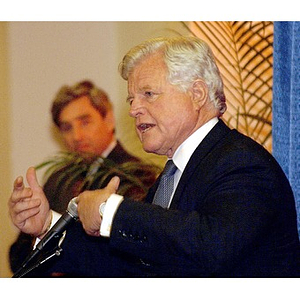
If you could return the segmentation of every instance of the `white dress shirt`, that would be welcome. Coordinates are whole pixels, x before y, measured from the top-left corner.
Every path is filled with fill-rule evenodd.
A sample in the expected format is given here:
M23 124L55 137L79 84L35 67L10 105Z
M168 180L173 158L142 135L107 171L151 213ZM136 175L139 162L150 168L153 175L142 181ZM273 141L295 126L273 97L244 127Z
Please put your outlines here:
M179 181L184 170L190 158L195 150L205 137L218 122L218 118L216 117L206 123L197 130L182 143L175 152L172 159L177 168L177 170L174 175L174 189L170 200L171 201ZM118 207L124 199L122 196L116 194L112 194L107 200L100 229L100 235L107 237L111 236L110 235L110 230L112 225L113 219ZM172 202L170 201L168 208ZM106 210L108 207L108 213Z
M217 116L207 122L197 130L182 143L175 152L172 158L177 170L174 175L174 190L169 203L169 208L175 191L182 174L187 164L193 153L205 137L212 129L216 125L218 121ZM123 196L113 194L107 199L104 211L100 228L100 235L106 237L110 237L111 228L113 221L114 216L119 206L123 200ZM57 222L61 215L53 211L53 216L52 220L51 227ZM38 238L35 245L39 242ZM110 152L111 151L114 147L110 148Z

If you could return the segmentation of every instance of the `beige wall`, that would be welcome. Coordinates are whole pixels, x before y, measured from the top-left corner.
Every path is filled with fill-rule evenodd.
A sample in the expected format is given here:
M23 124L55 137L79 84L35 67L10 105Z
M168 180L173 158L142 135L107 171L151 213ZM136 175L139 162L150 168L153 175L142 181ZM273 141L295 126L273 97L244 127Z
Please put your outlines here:
M90 79L107 91L113 102L118 125L116 133L127 149L141 157L160 164L165 160L143 152L132 127L132 122L128 116L128 108L125 101L127 95L126 84L120 77L117 71L119 63L126 51L131 47L147 38L161 35L187 34L180 22L11 22L5 23L0 21L0 93L1 97L0 104L1 124L0 128L1 140L0 173L1 171L0 226L0 277L11 277L7 261L8 249L16 234L8 218L7 201L10 194L13 180L17 175L24 175L28 166L37 164L61 149L56 132L52 126L49 110L52 98L62 84L72 84L83 79Z
M0 207L0 278L9 275L7 264L8 246L13 240L15 232L9 221L8 215L7 202L11 189L11 155L10 157L11 149L11 99L9 91L8 64L7 57L8 53L8 49L6 41L7 39L7 24L0 21L0 119L1 123L0 130L0 142L1 140L0 150Z

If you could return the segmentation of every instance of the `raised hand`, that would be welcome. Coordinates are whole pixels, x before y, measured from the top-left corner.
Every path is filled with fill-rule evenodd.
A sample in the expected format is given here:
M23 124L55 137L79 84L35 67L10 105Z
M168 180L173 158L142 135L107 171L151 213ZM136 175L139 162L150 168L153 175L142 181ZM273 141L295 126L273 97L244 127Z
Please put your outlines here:
M94 236L100 236L100 232L101 218L99 212L99 208L100 204L104 202L109 198L111 194L116 193L119 186L120 181L119 177L113 177L105 188L100 190L89 191L85 191L78 196L78 212L79 218L82 223L83 227L87 234Z
M27 170L26 177L29 187L25 187L24 182L22 176L17 177L14 182L13 191L11 196L8 202L9 209L9 213L13 223L18 229L25 233L30 234L36 237L43 235L47 230L47 228L51 221L51 213L48 201L42 189L37 180L35 168L31 167Z

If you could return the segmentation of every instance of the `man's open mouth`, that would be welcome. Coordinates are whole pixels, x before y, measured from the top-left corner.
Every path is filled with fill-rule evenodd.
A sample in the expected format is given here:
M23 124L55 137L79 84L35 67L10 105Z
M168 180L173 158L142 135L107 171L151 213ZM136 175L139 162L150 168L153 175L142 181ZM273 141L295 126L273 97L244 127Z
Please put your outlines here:
M155 126L154 124L143 123L137 126L138 130L142 133L144 133L151 129L151 128Z

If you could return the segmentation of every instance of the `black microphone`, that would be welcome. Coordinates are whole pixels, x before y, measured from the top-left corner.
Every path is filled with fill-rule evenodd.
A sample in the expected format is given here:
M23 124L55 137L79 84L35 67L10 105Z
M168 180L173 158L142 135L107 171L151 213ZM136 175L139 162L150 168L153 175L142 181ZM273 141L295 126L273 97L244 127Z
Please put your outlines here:
M20 271L25 268L28 264L30 262L44 249L49 242L53 242L55 240L59 240L61 237L63 233L69 226L70 225L77 220L78 220L77 203L78 197L74 197L69 203L66 211L54 225L36 246L36 247L29 255L25 260L22 265L20 269ZM15 275L20 272L18 270Z

